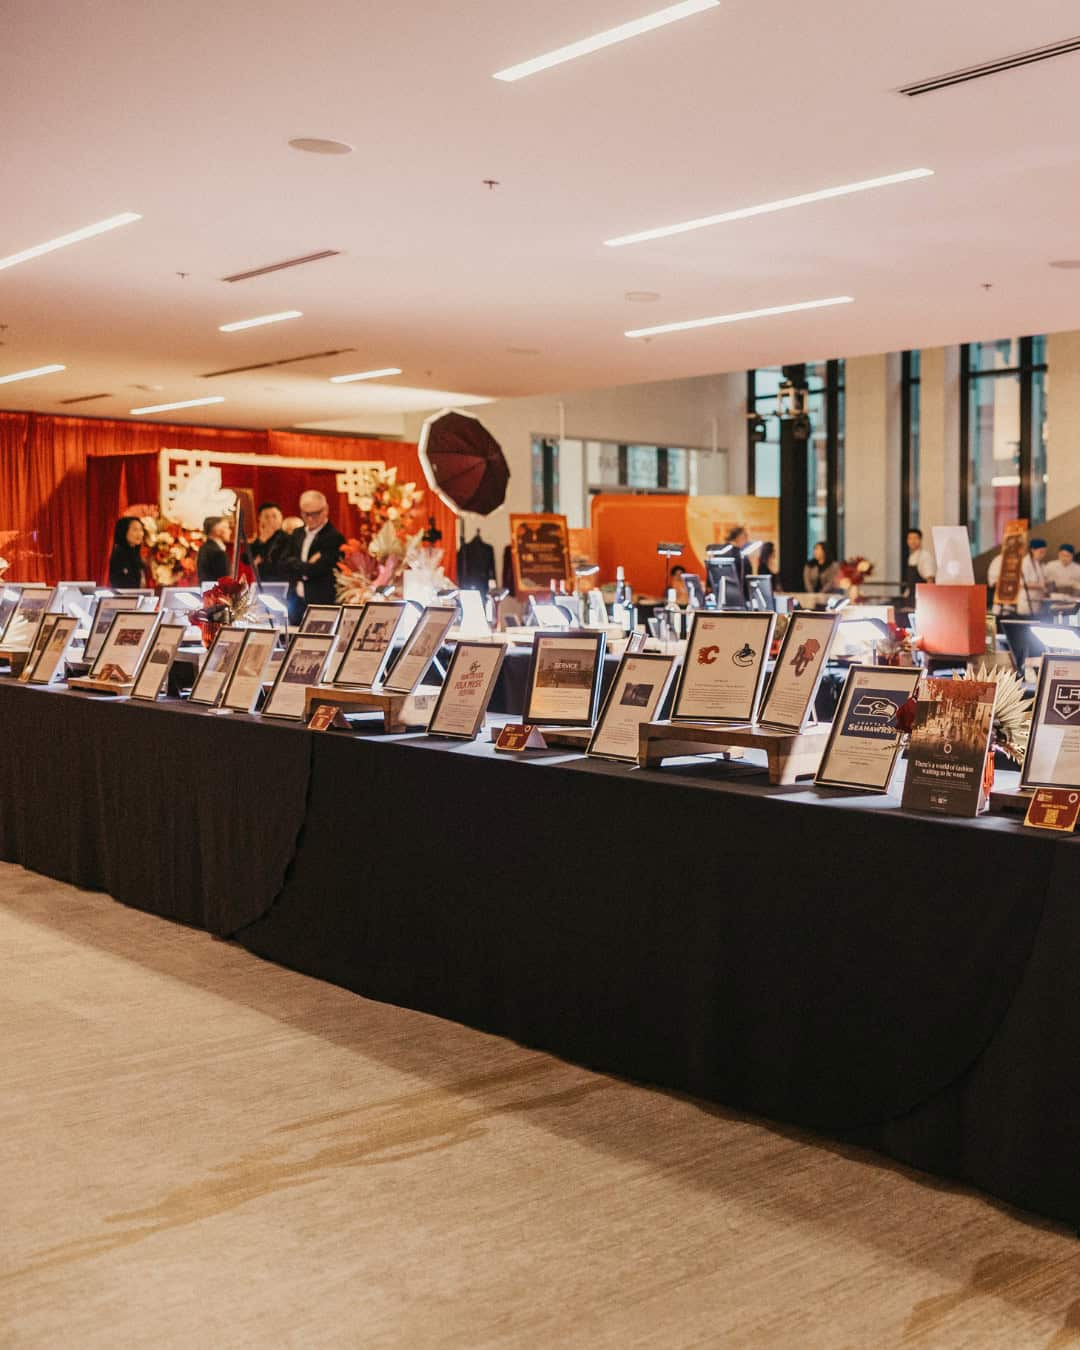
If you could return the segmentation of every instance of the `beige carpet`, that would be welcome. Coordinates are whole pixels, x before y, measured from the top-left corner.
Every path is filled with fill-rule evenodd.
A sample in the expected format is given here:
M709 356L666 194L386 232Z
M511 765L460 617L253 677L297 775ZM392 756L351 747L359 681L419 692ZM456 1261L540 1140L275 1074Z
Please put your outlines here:
M261 962L244 951L11 867L0 869L0 1346L7 1347L686 1347L1080 1346L1080 1244L1063 1231L869 1157L694 1103L612 1080L445 1022L374 1003Z

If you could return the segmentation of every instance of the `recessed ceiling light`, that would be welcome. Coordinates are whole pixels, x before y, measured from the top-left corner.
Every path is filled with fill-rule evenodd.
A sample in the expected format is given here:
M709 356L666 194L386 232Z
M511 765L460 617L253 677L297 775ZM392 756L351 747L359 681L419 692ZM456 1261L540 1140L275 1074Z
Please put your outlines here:
M676 322L639 329L626 331L624 335L629 338L642 338L666 333L700 328L838 305L852 303L854 297L840 296L823 299L699 319Z
M225 401L224 395L196 399L130 409L131 415L148 414L169 411L191 407L195 407L221 403Z
M10 267L33 258L95 236L141 219L141 215L129 212L120 214L0 259L0 270Z
M1049 266L1053 268L1067 270L1080 269L1080 259L1066 259L1049 262Z
M0 376L0 384L5 384L36 377L65 370L67 368L62 364L52 364L26 370L7 375Z
M927 168L917 168L903 172L846 184L700 218L617 237L604 241L607 247L617 247L684 233L707 227L780 211L815 202L871 190L895 184L933 176L934 171Z
M387 368L330 377L330 382L337 383L345 383L399 375L403 372L400 368Z
M219 326L219 331L226 332L231 332L255 327L295 318L302 317L302 311L291 310L274 313L245 320L228 323Z
M288 144L296 150L321 155L345 155L353 152L354 146L338 140L306 137L297 137L289 140Z
M682 0L682 2L554 50L540 56L496 72L494 78L507 82L512 82L563 63L718 6L720 0Z
M660 293L652 291L629 291L625 293L626 301L634 303L652 303L657 301L661 298Z

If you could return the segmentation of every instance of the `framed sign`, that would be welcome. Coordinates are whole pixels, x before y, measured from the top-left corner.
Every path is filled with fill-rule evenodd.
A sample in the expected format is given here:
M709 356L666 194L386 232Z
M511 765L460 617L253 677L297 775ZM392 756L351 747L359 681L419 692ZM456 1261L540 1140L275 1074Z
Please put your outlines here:
M1023 581L1023 562L1028 550L1028 519L1018 519L1005 522L1002 540L1001 563L995 587L993 603L999 606L1013 607L1018 604Z
M817 786L851 788L883 793L888 791L901 745L902 733L896 722L897 711L916 693L921 672L913 667L856 666L850 668L815 780Z
M337 605L309 605L306 609L301 622L299 631L306 634L336 634L342 617L342 607Z
M753 722L759 708L776 615L771 612L734 611L728 612L695 611L672 712L672 721L701 721L735 723Z
M369 602L365 605L349 646L342 657L333 680L334 684L370 688L379 680L388 661L394 638L405 614L406 606L403 602L380 600Z
M428 734L468 740L475 739L481 729L506 652L505 646L466 641L457 643L428 727Z
M20 583L10 583L0 587L0 640L2 640L10 616L18 602L24 588Z
M134 699L156 701L163 689L174 658L186 631L187 624L161 623L148 647L143 663L137 674L131 695Z
M27 678L31 685L47 685L53 682L66 656L72 640L76 635L79 621L76 616L62 615L56 617L50 626L49 636L31 670Z
M277 640L277 633L272 629L259 628L247 630L240 652L222 699L222 706L239 712L250 713L254 710L268 665Z
M760 723L788 730L801 731L810 717L832 640L840 616L835 612L797 611L791 615L760 712Z
M160 620L156 613L139 611L119 611L114 614L109 628L89 672L89 678L129 686L134 683L144 655Z
M422 681L438 652L456 616L456 608L452 606L433 606L424 609L383 684L383 688L391 692L410 694Z
M550 591L552 579L565 582L569 589L574 583L566 515L551 513L510 514L510 533L515 592L521 594Z
M307 689L321 682L323 671L334 645L334 634L297 634L292 640L281 664L262 711L263 716L303 721Z
M189 694L189 702L213 707L217 706L234 670L248 630L230 625L221 628L216 635Z
M93 616L82 659L91 664L95 661L116 614L137 611L139 606L138 598L114 596L104 596L99 598Z
M672 655L649 655L628 653L623 656L587 749L587 754L637 763L639 730L642 724L655 720L662 707L674 674L677 658Z
M958 679L925 678L920 688L915 721L910 736L902 805L906 809L975 817L988 808L986 769L997 689L993 682Z
M19 681L25 683L29 682L39 659L49 639L55 619L53 614L45 614L39 618L37 630L28 656L18 677Z
M535 634L522 721L529 724L589 727L595 722L605 647L605 634L588 632L544 633Z
M1021 786L1025 788L1049 787L1080 788L1080 656L1057 656L1047 653L1043 657L1035 695L1028 746L1021 772Z
M42 617L49 612L55 591L51 588L23 585L15 603L11 608L0 637L0 646L12 649L29 649L33 645Z
M355 605L350 604L341 607L341 617L337 630L337 641L331 660L331 669L335 669L349 647L365 607L363 604Z

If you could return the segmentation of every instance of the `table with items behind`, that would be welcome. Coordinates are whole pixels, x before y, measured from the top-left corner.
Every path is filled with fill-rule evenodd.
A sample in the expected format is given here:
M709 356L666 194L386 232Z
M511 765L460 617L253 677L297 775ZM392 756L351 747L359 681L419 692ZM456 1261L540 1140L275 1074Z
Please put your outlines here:
M699 758L645 771L561 751L505 758L486 739L464 744L415 735L312 733L297 724L210 713L168 698L155 705L1 681L0 730L8 764L0 796L0 858L237 941L258 955L374 998L448 1017L588 1065L855 1141L1049 1215L1079 1223L1080 1038L1080 839L1037 833L1002 815L963 820L903 813L896 798L769 787L756 767Z

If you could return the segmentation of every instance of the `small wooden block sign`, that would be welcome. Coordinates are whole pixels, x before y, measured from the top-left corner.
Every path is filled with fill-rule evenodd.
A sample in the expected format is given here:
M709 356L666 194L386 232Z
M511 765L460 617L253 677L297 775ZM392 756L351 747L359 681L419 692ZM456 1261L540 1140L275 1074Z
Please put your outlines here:
M547 744L539 729L535 725L525 724L507 724L501 729L495 744L496 752L517 753L532 749L547 749Z
M352 729L339 706L322 703L317 705L308 722L308 729L319 732L323 732L333 729Z
M1080 814L1080 790L1063 788L1037 788L1034 792L1025 817L1025 825L1036 828L1065 832L1073 832Z

